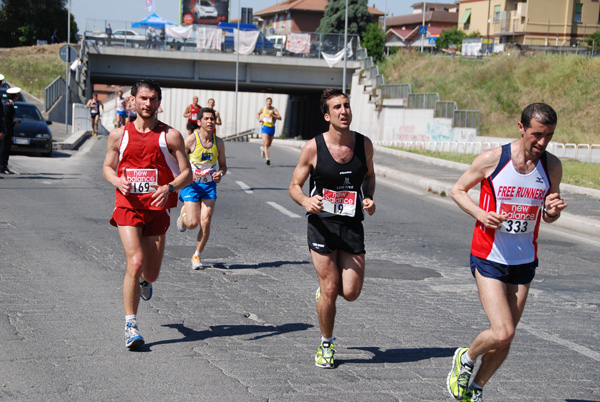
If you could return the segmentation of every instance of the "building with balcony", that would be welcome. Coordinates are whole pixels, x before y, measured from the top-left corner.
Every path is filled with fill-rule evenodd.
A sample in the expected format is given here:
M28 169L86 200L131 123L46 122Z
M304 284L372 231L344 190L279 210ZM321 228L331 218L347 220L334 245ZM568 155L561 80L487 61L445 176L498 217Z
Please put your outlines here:
M600 4L598 0L461 0L459 7L459 19L458 27L467 33L479 32L483 37L488 37L495 43L516 43L521 45L544 46L575 46L581 43L585 37L590 35L600 29Z
M282 35L286 35L292 32L315 32L319 25L329 0L285 0L272 6L254 13L254 16L262 18L260 28L269 34ZM384 13L372 7L367 7L372 17L375 24L380 17L384 17Z
M444 29L452 28L457 26L459 17L458 10L458 5L453 3L438 3L423 2L413 4L413 13L411 14L384 18L386 42L386 47L420 47L422 40L424 48L435 47L435 41ZM419 32L419 28L423 23L423 16L427 30L424 38ZM426 7L425 14L422 13Z

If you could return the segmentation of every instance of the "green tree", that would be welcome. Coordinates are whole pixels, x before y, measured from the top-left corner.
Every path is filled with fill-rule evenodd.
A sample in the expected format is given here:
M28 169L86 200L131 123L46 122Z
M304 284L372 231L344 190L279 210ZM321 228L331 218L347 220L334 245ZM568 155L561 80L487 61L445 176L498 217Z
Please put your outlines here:
M35 45L38 40L50 41L55 30L59 41L66 42L67 34L67 15L68 11L66 6L67 0L0 0L0 47L9 47ZM77 26L72 13L70 17L71 31L71 42L76 42Z
M321 33L344 33L345 21L346 0L329 0L317 31ZM348 33L362 36L366 30L367 26L372 23L372 15L368 12L367 0L349 0L348 13Z
M594 49L595 50L600 49L600 31L596 31L596 32L589 36L585 38L585 41L589 47Z
M363 48L367 49L368 55L372 57L374 62L379 62L383 60L384 49L385 41L385 37L382 28L378 24L372 23L367 26L361 44Z
M448 49L452 45L456 45L457 49L460 50L462 46L463 39L468 38L476 38L481 36L478 31L473 32L467 35L464 31L461 30L456 27L451 28L443 30L437 40L436 45L437 49Z

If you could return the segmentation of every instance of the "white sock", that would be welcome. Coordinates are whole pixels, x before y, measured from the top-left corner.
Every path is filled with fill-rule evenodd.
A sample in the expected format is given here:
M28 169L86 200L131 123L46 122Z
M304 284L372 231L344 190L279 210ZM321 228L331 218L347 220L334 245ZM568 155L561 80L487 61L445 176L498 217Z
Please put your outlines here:
M137 324L137 320L136 315L126 315L125 318L126 324L130 322L136 324Z
M332 343L335 338L334 337L328 338L326 338L322 336L322 338L320 339L322 339L321 343L328 342L328 343Z
M201 257L201 253L197 251L195 251L194 256Z
M468 355L468 352L466 352L462 355L461 360L462 363L467 365L473 367L475 363L475 361L470 359Z

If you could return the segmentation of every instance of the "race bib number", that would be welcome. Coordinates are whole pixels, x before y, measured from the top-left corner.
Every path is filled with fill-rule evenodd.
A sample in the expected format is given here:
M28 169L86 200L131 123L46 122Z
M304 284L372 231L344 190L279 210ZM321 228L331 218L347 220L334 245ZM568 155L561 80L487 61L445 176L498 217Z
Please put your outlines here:
M203 184L208 183L213 181L212 173L214 172L214 166L193 165L193 176L195 182Z
M268 114L270 115L263 115L263 122L266 123L271 123L273 122L273 118L272 115Z
M356 208L357 195L357 191L334 191L326 189L323 189L323 210L336 215L354 217Z
M510 234L523 234L532 233L535 228L540 207L536 206L516 204L510 204L504 203L500 205L500 214L507 216L507 220L503 222L499 231Z
M127 169L125 172L127 181L131 183L131 189L130 193L135 194L140 194L154 192L157 190L153 185L157 186L158 180L158 174L157 169Z

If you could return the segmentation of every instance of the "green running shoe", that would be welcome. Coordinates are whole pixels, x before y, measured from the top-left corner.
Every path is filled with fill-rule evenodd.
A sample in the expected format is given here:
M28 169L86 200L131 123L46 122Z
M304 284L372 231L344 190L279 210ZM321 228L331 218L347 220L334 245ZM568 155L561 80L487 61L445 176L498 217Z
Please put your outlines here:
M483 398L482 393L484 392L480 389L469 389L465 395L462 400L462 402L483 402Z
M321 290L319 286L315 294L316 301L318 301L318 298L319 300L321 294Z
M455 399L460 400L465 396L469 383L470 378L474 367L466 365L461 362L461 358L468 350L468 348L458 348L455 352L453 359L453 368L447 378L447 388L449 392Z
M334 368L334 355L335 351L333 343L327 342L322 342L318 349L317 353L315 357L315 363L317 367L330 369Z

